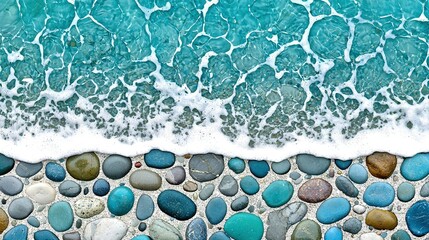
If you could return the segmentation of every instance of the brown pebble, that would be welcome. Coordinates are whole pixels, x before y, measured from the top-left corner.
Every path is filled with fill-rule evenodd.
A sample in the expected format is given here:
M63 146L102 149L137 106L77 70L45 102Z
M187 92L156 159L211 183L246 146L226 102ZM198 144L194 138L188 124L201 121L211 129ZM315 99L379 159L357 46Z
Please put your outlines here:
M316 178L309 180L306 182L299 188L298 193L298 197L302 200L309 203L317 203L322 201L326 199L330 196L332 192L332 188L331 184L324 180L320 178Z
M0 234L6 229L7 229L9 223L9 219L7 214L1 207L0 209Z
M193 192L197 190L198 189L198 185L194 182L190 181L186 181L183 187L184 190L188 192Z
M378 178L386 179L392 175L395 169L397 164L397 160L396 156L388 153L376 152L366 157L366 164L370 173L374 176Z
M189 159L193 156L190 154L186 154L182 156L186 159Z
M374 209L367 213L367 215L365 221L366 224L376 229L383 230L392 230L397 226L398 222L398 220L396 216L393 212L385 210L378 209Z
M142 163L140 162L136 162L135 165L136 168L140 168L142 165Z

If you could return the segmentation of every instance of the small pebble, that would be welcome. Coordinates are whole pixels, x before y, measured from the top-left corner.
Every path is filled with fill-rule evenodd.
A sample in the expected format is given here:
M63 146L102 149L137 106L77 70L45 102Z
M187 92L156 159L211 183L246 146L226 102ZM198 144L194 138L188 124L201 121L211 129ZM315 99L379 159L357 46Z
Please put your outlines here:
M343 225L343 230L352 234L357 234L362 228L362 222L358 219L353 217L346 220Z
M59 189L59 193L67 197L74 197L78 196L81 192L81 187L79 184L72 180L66 180L61 183L58 188Z
M114 218L102 218L93 221L87 224L84 230L83 239L102 240L102 239L117 240L121 240L127 234L128 226L124 222L118 219Z
M409 158L405 158L401 165L400 170L401 173L404 178L410 181L417 181L421 180L427 176L429 175L429 153L421 153Z
M326 158L318 157L312 155L306 154L300 154L296 156L296 162L298 166L299 170L300 170L305 173L311 175L319 175L327 171L331 163L331 160Z
M213 233L209 239L210 240L230 240L230 239L224 232L218 231L219 232L215 232L214 235Z
M404 182L400 184L397 189L397 196L399 200L403 202L407 202L411 201L414 198L415 194L415 190L414 185L411 184L407 182Z
M196 183L192 181L186 181L184 185L183 184L183 189L188 192L195 192L198 188L198 187L197 183Z
M218 188L221 193L226 196L234 196L238 191L238 184L234 177L233 177L230 175L225 175L222 179L220 183Z
M428 197L429 195L429 182L427 182L421 187L420 192L420 196L423 197Z
M242 173L245 169L245 163L242 159L238 158L231 158L228 162L228 166L233 172L237 174Z
M210 200L207 205L205 211L206 216L208 221L213 225L219 224L224 218L227 212L227 206L225 202L222 198L218 197L215 197Z
M11 171L13 168L15 164L15 161L11 158L4 155L0 153L0 176L5 174Z
M324 236L324 240L343 240L343 233L341 229L337 227L331 227L325 232Z
M48 230L39 230L34 233L34 239L37 240L59 240L59 239L55 234Z
M65 233L63 236L63 240L81 240L81 237L80 233L76 232L73 232L69 233Z
M39 172L42 168L43 167L43 163L42 162L36 163L32 164L34 163L19 162L15 170L16 174L21 177L25 178L29 178L33 176Z
M345 170L346 169L352 164L352 160L342 160L336 159L335 161L335 165L342 170Z
M240 180L240 187L242 190L244 192L249 195L253 195L260 191L260 187L258 182L254 177L250 176L246 176Z
M268 173L270 169L270 168L267 162L265 161L250 160L248 163L250 171L255 177L261 178L265 177Z
M337 188L347 196L352 197L357 197L359 193L358 189L355 186L349 179L343 176L338 176L336 179L335 184Z
M411 238L407 232L403 230L399 230L397 231L391 236L391 240L411 240Z
M109 182L104 179L99 179L97 180L96 180L93 186L93 193L97 196L104 196L108 194L110 190L110 186Z
M231 202L231 209L234 211L239 211L244 209L248 206L249 202L249 198L246 196L240 196Z
M145 231L147 227L146 223L142 222L138 225L138 227L139 231L144 232Z
M187 240L198 240L207 239L207 227L203 219L199 218L195 218L189 223L186 229L185 235Z
M152 199L149 195L145 194L142 194L139 198L136 208L136 215L137 219L142 220L142 221L147 219L152 216L153 213L155 208L154 203Z
M186 178L186 174L185 169L181 166L176 166L168 170L168 171L165 176L166 181L171 184L174 185L178 185L184 182Z
M56 197L56 191L51 185L47 183L42 182L40 183L34 183L27 187L26 188L25 193L34 201L40 204L48 204L54 201Z
M354 165L353 163L349 169L348 174L349 177L354 183L361 184L365 183L368 179L368 173L366 169L360 164L355 163Z
M82 224L82 220L80 219L77 220L75 225L77 229L81 228Z
M383 240L383 238L377 234L376 233L372 233L372 232L370 233L365 233L360 236L359 240Z
M175 161L175 156L173 153L156 149L153 149L148 153L144 155L144 160L147 166L153 168L159 169L163 169L168 168L174 165Z
M358 214L363 214L366 210L366 208L364 206L360 205L356 205L354 206L353 207L353 211Z
M206 185L205 185L202 190L201 190L199 194L199 198L204 201L208 199L213 193L215 188L215 185L211 183L210 183Z
M55 182L61 182L65 179L66 175L66 172L64 168L59 164L53 162L49 162L45 167L45 174L47 178Z
M122 178L130 171L132 167L132 163L130 158L128 157L123 156L115 154L109 156L103 161L102 168L103 172L105 176L111 179L118 179Z
M301 176L301 174L295 171L294 171L290 173L290 178L294 180L296 180L300 178Z
M421 200L411 205L411 207L407 210L405 218L408 228L413 235L419 237L426 235L429 231L429 201L423 200Z
M7 231L3 237L3 240L27 240L28 236L28 228L26 225L22 224L18 225L17 225Z
M277 174L279 175L283 175L290 171L291 165L288 159L286 159L279 162L273 162L271 165L272 170Z
M28 224L36 228L38 228L40 226L40 222L36 217L32 216L29 216L27 220Z
M315 221L307 219L302 221L301 221L295 228L292 234L291 239L292 240L319 240L322 238L322 234L320 226L315 222Z

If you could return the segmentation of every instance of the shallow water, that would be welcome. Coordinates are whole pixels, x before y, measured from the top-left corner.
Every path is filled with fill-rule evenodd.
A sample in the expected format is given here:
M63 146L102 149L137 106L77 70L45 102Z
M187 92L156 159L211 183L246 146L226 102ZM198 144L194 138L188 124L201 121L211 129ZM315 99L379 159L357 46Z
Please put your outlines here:
M429 141L428 65L429 2L422 0L315 0L311 1L231 0L195 1L98 0L3 0L0 5L0 147L3 153L27 161L54 159L89 150L130 155L147 152L150 148L159 148L179 153L214 152L246 158L277 160L302 152L345 159L380 150L407 156L429 149L425 142Z

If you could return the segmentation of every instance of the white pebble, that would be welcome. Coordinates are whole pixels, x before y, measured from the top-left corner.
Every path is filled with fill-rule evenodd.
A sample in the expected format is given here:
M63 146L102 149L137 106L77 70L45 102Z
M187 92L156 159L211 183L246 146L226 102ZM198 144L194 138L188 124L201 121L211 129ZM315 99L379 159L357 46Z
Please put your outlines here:
M82 218L89 218L99 214L100 213L105 209L104 203L100 199L94 198L82 198L78 200L74 203L75 214L78 216Z
M377 234L375 233L365 233L360 236L360 240L383 240L383 238Z
M25 191L28 196L29 197L34 201L40 204L48 204L54 201L56 196L56 191L51 185L47 183L42 182L40 183L36 183L31 185L27 187Z
M356 205L353 207L353 211L358 214L363 214L366 210L366 208L364 206L360 205Z
M86 225L83 236L83 239L88 240L107 240L105 239L114 240L120 240L126 235L127 229L127 225L120 220L112 218L101 218L103 219L96 220L91 222Z

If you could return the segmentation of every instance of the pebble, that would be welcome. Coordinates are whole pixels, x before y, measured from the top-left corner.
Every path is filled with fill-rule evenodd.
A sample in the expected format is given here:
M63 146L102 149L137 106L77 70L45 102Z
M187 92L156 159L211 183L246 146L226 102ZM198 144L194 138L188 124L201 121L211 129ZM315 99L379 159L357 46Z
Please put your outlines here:
M361 184L365 183L368 179L368 173L366 169L360 164L354 163L356 164L352 164L348 172L348 175L349 177L354 183Z
M353 211L358 214L363 214L366 210L366 208L364 206L360 205L356 205L354 206L353 207Z
M159 169L163 169L168 168L174 165L175 161L175 156L173 153L156 149L151 150L151 151L144 155L144 160L147 166L153 168Z
M263 191L262 196L263 199L268 206L273 208L282 206L283 205L287 203L291 198L294 192L294 190L293 185L289 182L285 180L277 180L272 182L271 182L267 188Z
M411 238L407 232L403 230L399 230L397 231L391 236L391 240L411 240Z
M186 234L185 232L186 238L188 240L206 240L207 238L207 227L203 219L199 218L195 218L189 223L186 229Z
M239 158L231 158L228 162L228 166L233 172L237 174L242 173L245 169L245 164L244 160L243 160Z
M34 233L34 240L59 240L59 239L55 234L48 230L39 230Z
M289 175L292 180L296 180L300 178L301 176L302 175L298 172L294 171L289 174L291 175Z
M327 171L331 163L331 160L326 158L313 156L314 155L304 154L300 154L296 156L296 160L299 170L300 170L305 173L311 175L319 175Z
M331 227L325 232L324 236L324 240L343 240L343 233L341 229L337 227Z
M291 165L288 159L286 159L279 162L274 162L271 164L271 168L275 173L279 175L283 175L290 171Z
M369 171L372 175L378 178L386 179L392 175L394 170L395 170L397 164L397 160L396 156L391 154L387 153L376 152L366 157L366 164Z
M308 210L307 205L301 202L294 202L287 205L283 209L273 211L269 213L267 222L268 226L266 234L266 238L270 240L283 240L286 238L286 234L289 228L303 219L306 214Z
M343 230L352 234L357 234L362 228L362 222L358 219L354 217L353 217L346 220L343 225Z
M306 182L302 185L301 186L298 191L298 198L306 202L313 203L317 203L322 201L326 199L331 195L332 191L332 187L330 183L320 178L314 178L316 179L311 179Z
M59 188L59 193L67 197L74 197L78 196L81 192L81 186L77 183L74 181L70 180L66 180L59 185L58 190Z
M38 228L40 226L40 222L36 217L32 216L30 216L29 218L28 216L27 222L32 226L36 228Z
M395 195L395 191L392 186L388 183L384 182L375 182L368 186L365 191L363 197L364 202L370 206L381 207L385 207L389 205L394 201Z
M142 221L147 219L152 216L153 213L155 208L154 203L152 199L149 195L145 194L142 194L139 198L139 199L136 206L136 218Z
M84 230L83 239L89 240L103 240L107 239L112 240L121 240L126 235L128 228L126 224L122 221L118 219L114 218L102 218L93 221L87 224Z
M81 228L82 224L82 220L80 219L79 218L76 222L76 227L77 229Z
M147 227L146 223L142 222L138 225L139 232L140 231L142 232L145 231Z
M165 178L167 182L173 185L178 185L184 182L186 178L186 174L185 169L181 166L176 166L167 171Z
M261 240L264 232L264 228L262 220L257 216L253 214L242 212L239 213L234 213L231 217L227 219L224 225L224 230L228 236L234 239L241 240Z
M132 186L137 189L149 191L153 191L157 190L161 187L162 183L162 179L159 175L159 174L150 170L142 169L141 171L140 169L135 171L129 176L129 181L131 185Z
M374 209L370 211L369 211L367 215L366 216L365 223L369 226L374 227L372 228L383 230L385 229L390 230L394 229L397 225L398 224L398 220L396 216L393 212L385 210L379 209Z
M131 189L125 186L119 186L111 191L108 197L107 204L108 210L114 215L118 216L122 216L126 214L132 209L134 202L135 198L134 194Z
M404 202L408 202L412 200L414 198L415 194L415 186L407 182L404 182L400 184L397 189L397 196L400 201Z
M401 163L400 171L403 177L408 180L411 181L418 181L424 178L429 175L429 153L421 153L409 158L405 158L402 164Z
M73 211L69 203L64 201L54 202L49 208L48 213L48 221L52 228L58 232L62 232L67 230L70 229L74 221L74 216Z
M91 197L91 198L87 197L85 198L81 198L77 200L74 204L74 208L75 212L76 215L82 218L89 218L97 215L104 211L105 207L104 203L101 199Z
M3 240L27 240L28 236L28 227L25 225L21 224L11 228L8 232L7 231L3 237Z
M231 209L234 211L239 211L244 209L248 206L249 202L249 198L248 197L244 195L237 198L231 202Z
M291 239L292 240L320 240L322 237L321 228L315 221L307 219L302 221L295 227L295 228L292 234Z
M219 232L215 232L214 235L213 233L209 239L210 240L230 240L230 239L224 232L218 231Z
M0 178L0 191L5 194L10 196L14 196L18 194L22 191L23 187L23 182L22 184L21 180L14 176L5 176Z
M250 176L246 176L240 180L240 187L242 190L244 192L249 195L253 195L260 191L260 187L258 182L254 177Z
M317 210L316 215L317 220L322 223L325 224L329 224L334 223L342 219L347 216L351 209L351 205L350 205L349 201L344 198L340 197L334 197L336 198L331 198L326 200L321 204Z
M342 170L345 170L346 169L352 164L352 160L342 160L336 159L335 161L335 165Z
M233 196L237 194L238 190L238 184L236 180L230 175L225 175L222 179L220 183L218 188L221 193L226 196Z
M213 193L215 188L215 185L211 183L206 185L205 185L202 190L201 190L199 194L199 198L204 201L208 199Z
M420 192L420 196L423 197L428 197L429 195L429 182L427 182L421 187Z
M27 218L33 211L34 210L34 206L32 202L29 198L25 197L22 197L12 200L8 208L9 217L20 220Z
M250 171L255 177L261 178L265 177L268 173L270 169L269 164L265 161L250 160L248 163Z
M92 152L88 152L90 153L85 153L67 158L66 163L66 168L68 173L74 178L78 180L87 181L93 180L99 175L100 167L100 162L98 156Z
M218 197L216 197L211 199L208 203L206 207L205 212L207 219L211 224L215 225L221 222L224 218L227 212L227 206L225 202L222 198Z
M408 210L405 217L408 228L413 235L419 237L426 235L429 231L429 201L424 200L420 200L413 204Z
M109 156L103 161L102 168L103 172L105 176L111 179L118 179L122 178L131 170L132 166L132 162L130 158L128 157L123 156L115 154Z
M110 190L110 186L109 182L104 179L97 179L94 184L92 189L94 194L97 196L104 196L108 194Z
M187 220L193 217L196 213L197 208L195 203L188 197L184 194L178 191L169 189L163 191L158 195L157 204L161 211L170 216L178 220Z
M224 159L222 155L212 154L199 154L193 155L189 162L189 173L191 177L195 180L199 182L204 182L213 180L220 176L224 169Z
M133 240L151 240L151 238L146 235L140 235L136 236L130 239Z
M52 162L50 162L46 164L45 169L45 174L47 178L55 182L60 182L64 180L66 176L66 172L64 168L59 164Z
M42 168L43 167L43 163L42 162L36 163L32 164L34 163L19 162L15 170L16 174L21 177L25 178L29 178L33 176L39 172Z
M11 171L13 168L15 164L15 161L11 158L4 155L0 153L0 175L3 175Z
M80 233L76 232L73 232L69 233L65 233L63 236L63 240L81 240L81 237Z
M357 197L359 193L358 189L355 186L349 179L343 176L338 176L335 181L335 184L337 188L347 196L352 197Z
M6 212L1 208L0 209L0 234L4 232L4 230L6 230L9 224L9 218Z
M180 232L177 229L177 228L165 221L160 219L157 219L153 221L149 227L149 234L152 239L173 240L181 240L183 239Z
M365 233L361 235L359 239L362 240L383 240L383 238L377 234L376 233L372 233L373 232L369 233Z
M188 192L195 192L198 188L198 184L192 181L186 181L184 185L183 184L183 189Z

